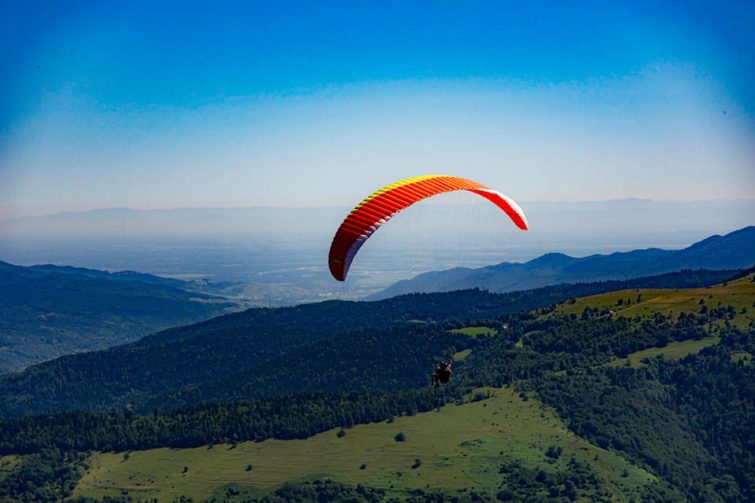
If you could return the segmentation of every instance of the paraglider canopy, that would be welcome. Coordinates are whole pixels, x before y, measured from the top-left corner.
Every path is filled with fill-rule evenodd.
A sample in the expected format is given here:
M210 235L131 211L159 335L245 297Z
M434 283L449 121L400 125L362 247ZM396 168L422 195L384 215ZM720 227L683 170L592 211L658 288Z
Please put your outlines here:
M405 179L383 187L366 198L353 209L341 224L334 237L329 251L329 269L334 278L340 281L344 281L354 257L366 240L382 225L400 211L424 199L443 193L457 191L468 191L486 198L505 212L518 228L527 231L528 225L522 209L511 199L499 192L476 182L462 178L448 175L427 175Z

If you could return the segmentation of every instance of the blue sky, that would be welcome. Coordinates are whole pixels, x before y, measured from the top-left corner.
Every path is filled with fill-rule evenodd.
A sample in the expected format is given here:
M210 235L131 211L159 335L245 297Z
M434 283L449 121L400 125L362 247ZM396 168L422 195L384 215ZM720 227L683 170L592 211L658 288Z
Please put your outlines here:
M376 187L400 178L438 171L466 176L495 187L519 200L599 200L628 197L680 200L755 198L755 8L752 2L421 2L27 2L0 0L0 218L106 207L164 208L194 206L332 206L353 204Z

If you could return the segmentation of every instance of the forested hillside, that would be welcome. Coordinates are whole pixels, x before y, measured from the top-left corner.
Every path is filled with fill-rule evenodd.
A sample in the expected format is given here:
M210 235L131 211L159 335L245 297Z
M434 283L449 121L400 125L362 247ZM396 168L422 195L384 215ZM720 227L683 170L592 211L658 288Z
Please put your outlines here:
M355 388L377 390L416 386L426 371L422 366L444 347L454 345L436 337L432 346L422 345L415 347L389 331L394 328L424 327L431 332L438 330L438 325L448 322L469 323L542 307L574 297L628 288L653 287L698 287L723 281L734 275L733 271L685 271L660 276L633 280L557 286L528 291L498 294L475 290L438 294L416 294L375 302L355 302L333 301L275 309L259 308L220 317L191 326L172 329L146 337L134 344L103 351L72 355L31 367L21 373L0 377L0 415L5 417L77 409L100 410L114 409L144 411L179 404L190 405L206 401L256 398L274 392L274 383L289 391ZM384 381L373 375L380 364L389 369L402 366L400 383L385 387L396 375L388 372ZM312 354L337 355L339 359L321 358L304 367L300 363ZM371 341L359 330L370 330L375 343L371 345L359 343ZM337 375L354 375L339 387ZM317 384L331 383L325 388L312 388ZM380 350L390 344L396 351ZM266 380L268 371L278 377ZM466 345L456 341L455 345L462 350ZM431 340L418 336L413 341ZM302 375L311 366L312 372Z
M241 441L306 439L333 428L345 428L334 438L348 437L351 426L386 421L405 414L406 430L420 420L441 428L432 411L450 403L496 407L478 430L459 430L461 453L432 459L441 466L465 466L467 456L478 456L485 442L500 442L500 479L480 470L473 494L456 492L451 481L422 486L414 475L384 474L372 481L380 489L408 497L459 498L463 501L552 498L604 500L638 498L649 501L745 501L753 499L755 395L755 366L755 329L746 308L733 309L733 291L755 303L755 278L751 272L706 290L714 307L680 301L677 312L668 312L665 303L655 304L652 290L634 289L610 294L644 307L630 316L599 305L606 297L569 299L543 307L466 321L451 319L336 334L304 346L294 345L252 371L165 395L156 394L153 406L187 404L177 409L140 414L129 412L72 412L7 420L0 424L0 456L8 468L0 483L0 495L70 495L89 463L77 453L88 451L130 451L164 447L187 448L228 443L230 451ZM525 413L525 402L541 402L550 409L541 409L541 420L553 409L588 450L607 449L605 453L559 460L572 441L550 437L552 444L517 452L511 443L515 438L512 428L532 429L539 422ZM422 385L423 357L463 349L466 357L457 363L452 383L438 390ZM640 367L611 367L621 358L652 349L678 356L672 349L678 345L714 338L717 343L679 360L645 360ZM45 471L49 473L31 493L20 480ZM252 498L260 495L218 485L224 496ZM519 401L494 402L493 395L518 390ZM513 406L519 411L503 423L494 415ZM138 480L147 487L163 487L146 472ZM190 403L213 394L222 401L198 406ZM283 394L269 397L271 382L281 383ZM491 301L482 291L454 294ZM412 442L400 429L391 442ZM489 330L455 330L468 322ZM667 288L680 298L699 293ZM203 335L177 340L183 345L204 339ZM625 457L641 469L619 468ZM302 365L302 350L311 351L310 365ZM601 464L609 454L618 456L609 468ZM339 486L329 488L346 495L355 488ZM96 494L119 494L117 485ZM453 424L472 420L453 414ZM360 470L343 467L359 480ZM489 437L491 427L502 428L497 436ZM423 460L416 461L408 470L419 470ZM569 312L572 306L581 306L581 312ZM290 491L313 491L303 486Z
M228 302L189 290L185 282L129 271L114 273L78 268L47 265L42 266L22 267L0 262L0 373L17 370L32 364L66 354L103 348L131 342L150 333L170 327L200 321L221 314L232 306Z
M755 416L755 368L751 361L755 348L755 333L752 328L748 332L726 331L720 344L705 349L678 362L658 358L650 361L642 369L624 368L604 368L561 376L549 376L533 381L532 387L544 402L554 407L576 433L603 447L612 448L622 452L682 490L694 501L755 501L755 432L752 427Z

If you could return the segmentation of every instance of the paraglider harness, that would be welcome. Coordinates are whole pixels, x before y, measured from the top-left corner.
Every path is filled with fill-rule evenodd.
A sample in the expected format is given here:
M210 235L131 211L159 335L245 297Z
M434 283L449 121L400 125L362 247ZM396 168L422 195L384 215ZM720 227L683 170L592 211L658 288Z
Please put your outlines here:
M434 387L438 387L440 383L447 384L451 376L452 371L451 368L451 364L452 360L439 362L433 359L433 363L435 366L435 372L431 376L431 383Z

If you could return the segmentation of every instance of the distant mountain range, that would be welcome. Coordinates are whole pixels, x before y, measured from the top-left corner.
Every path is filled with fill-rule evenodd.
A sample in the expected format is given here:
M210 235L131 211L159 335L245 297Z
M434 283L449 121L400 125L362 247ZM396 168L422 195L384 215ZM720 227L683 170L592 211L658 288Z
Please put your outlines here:
M223 313L232 305L224 300L188 290L190 283L131 271L111 273L89 269L48 265L25 267L0 262L0 373L18 370L32 364L65 354L108 347L133 341L147 334L170 327L200 321Z
M619 280L689 269L706 269L715 270L747 268L755 264L755 226L749 226L723 236L715 235L680 250L665 250L654 248L578 258L559 253L548 253L525 263L505 263L479 268L459 268L425 273L408 280L400 281L376 294L371 295L367 300L377 300L409 293L450 291L473 288L480 288L495 292L504 292L524 290L562 283L571 283L607 280Z

